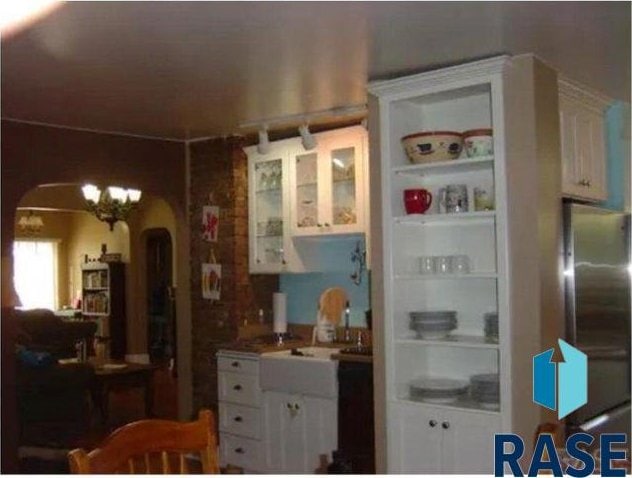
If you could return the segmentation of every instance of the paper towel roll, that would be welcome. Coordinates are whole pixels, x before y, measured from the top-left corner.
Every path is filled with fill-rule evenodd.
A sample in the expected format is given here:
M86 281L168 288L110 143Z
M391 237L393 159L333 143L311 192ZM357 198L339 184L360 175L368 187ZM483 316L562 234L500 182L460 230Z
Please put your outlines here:
M287 297L285 293L273 293L273 333L287 333L287 317L286 313L287 307Z

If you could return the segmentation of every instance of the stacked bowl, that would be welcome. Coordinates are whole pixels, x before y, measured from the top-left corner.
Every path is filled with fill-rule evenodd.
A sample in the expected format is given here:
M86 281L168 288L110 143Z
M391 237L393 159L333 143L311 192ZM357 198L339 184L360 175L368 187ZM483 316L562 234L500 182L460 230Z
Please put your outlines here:
M412 311L410 314L410 329L416 332L417 338L422 339L439 339L447 337L452 331L457 328L457 324L456 311Z
M491 373L492 374L478 374L470 377L470 391L472 399L477 402L483 408L494 409L498 409L499 405L499 375Z
M414 400L419 400L434 403L451 403L456 401L467 393L468 387L468 383L465 381L446 378L424 377L420 377L410 382L410 398Z
M484 313L484 334L486 339L493 342L497 342L499 337L498 320L498 314L494 312L492 313Z

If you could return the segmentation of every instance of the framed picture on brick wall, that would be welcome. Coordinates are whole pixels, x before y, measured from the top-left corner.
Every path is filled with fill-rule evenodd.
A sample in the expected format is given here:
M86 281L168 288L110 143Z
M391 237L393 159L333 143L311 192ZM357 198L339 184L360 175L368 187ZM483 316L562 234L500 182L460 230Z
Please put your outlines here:
M220 211L218 206L203 206L202 219L202 229L203 239L208 242L218 242L219 218Z
M221 293L221 264L206 263L202 263L202 295L204 299L219 300Z

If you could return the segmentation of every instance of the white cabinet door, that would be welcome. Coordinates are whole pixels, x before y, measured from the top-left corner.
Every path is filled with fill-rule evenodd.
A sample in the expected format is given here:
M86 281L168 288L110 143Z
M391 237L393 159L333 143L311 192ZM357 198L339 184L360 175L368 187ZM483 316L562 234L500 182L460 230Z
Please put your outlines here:
M265 391L263 400L264 404L265 456L268 473L312 474L319 465L319 456L326 453L331 461L331 452L337 448L337 400L310 397L279 392Z
M299 474L305 472L306 464L305 459L307 452L306 444L308 428L307 428L305 408L302 398L298 395L267 391L264 394L265 444L265 450L267 471L271 473L288 473Z
M559 109L562 164L562 185L563 193L568 196L589 200L599 201L607 199L606 166L606 156L604 136L606 103L595 99L588 95L583 94L576 88L564 87L561 83L560 88Z
M425 474L439 474L443 471L441 459L443 434L440 426L442 415L434 409L416 405L398 404L392 406L388 429L388 473Z
M366 152L366 130L361 127L352 127L316 134L317 148L311 151L305 151L299 143L290 154L289 172L290 176L290 216L292 237L358 233L365 232L366 216L365 180Z
M442 460L442 473L475 474L493 474L494 459L493 452L494 434L500 432L499 418L491 415L457 411L445 411L439 426L443 435Z

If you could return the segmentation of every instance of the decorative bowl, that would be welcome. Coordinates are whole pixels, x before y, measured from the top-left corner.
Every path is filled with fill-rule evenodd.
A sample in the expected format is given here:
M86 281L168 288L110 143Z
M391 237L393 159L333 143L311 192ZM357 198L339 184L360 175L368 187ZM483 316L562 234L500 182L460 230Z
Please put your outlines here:
M415 133L405 136L401 139L402 144L409 159L413 164L421 163L451 160L458 158L462 150L463 144L463 138L461 133L450 131L432 131Z
M465 131L463 134L463 138L467 157L472 158L493 155L493 130L488 128L478 129Z

